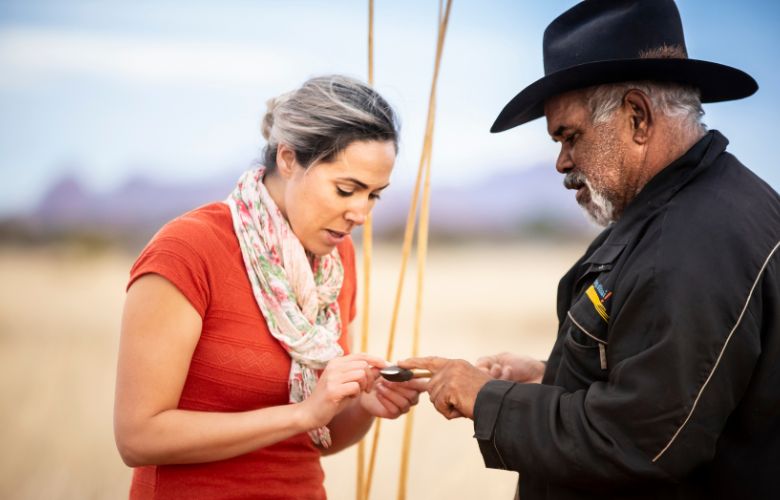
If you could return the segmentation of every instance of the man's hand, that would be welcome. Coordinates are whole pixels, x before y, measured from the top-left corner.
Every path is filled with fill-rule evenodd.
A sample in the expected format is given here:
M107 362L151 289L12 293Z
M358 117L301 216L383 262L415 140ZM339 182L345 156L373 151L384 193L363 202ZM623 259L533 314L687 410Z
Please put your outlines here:
M425 357L421 358L411 358L398 363L403 368L422 368L430 370L433 374L428 385L429 398L438 412L450 419L462 416L473 419L475 401L479 390L491 379L486 373L463 360L454 360L436 357Z
M522 383L540 383L542 379L545 369L545 364L539 360L526 356L516 355L505 352L495 355L482 357L477 360L476 366L494 378L512 381Z

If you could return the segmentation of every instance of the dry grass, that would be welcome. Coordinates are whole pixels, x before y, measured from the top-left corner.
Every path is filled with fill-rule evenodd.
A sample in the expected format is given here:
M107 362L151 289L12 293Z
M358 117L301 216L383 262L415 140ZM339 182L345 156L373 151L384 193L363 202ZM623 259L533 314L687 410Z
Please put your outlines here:
M3 452L0 456L0 497L18 499L110 499L126 497L131 471L122 464L114 447L111 423L118 332L125 282L132 258L118 253L88 255L64 251L5 250L0 250L0 385L2 397L0 424ZM480 355L509 349L544 357L555 339L554 294L558 278L583 248L509 245L499 247L483 246L433 248L427 266L421 353L475 360ZM415 417L408 498L511 498L517 474L484 469L469 420L447 421L438 416L424 397ZM396 288L400 255L398 248L377 248L373 284L371 352L384 354L392 299ZM388 499L396 497L402 420L383 424L372 499ZM332 499L354 498L356 453L350 450L324 460L327 490ZM416 277L414 268L409 269L394 358L405 357L410 352L411 308Z

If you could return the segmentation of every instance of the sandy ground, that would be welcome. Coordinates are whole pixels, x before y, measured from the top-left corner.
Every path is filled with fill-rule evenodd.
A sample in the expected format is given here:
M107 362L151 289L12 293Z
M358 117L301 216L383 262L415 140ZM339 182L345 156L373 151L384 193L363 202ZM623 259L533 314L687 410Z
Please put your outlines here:
M0 499L126 499L131 471L121 461L114 446L111 422L118 332L126 277L133 257L117 253L89 254L71 251L0 249L0 443ZM432 246L426 270L420 354L462 358L472 361L482 355L508 350L545 357L555 337L554 294L559 277L583 250L583 245L551 246L508 244L497 246ZM485 469L473 437L472 421L461 419L448 422L437 414L424 396L415 414L408 494L409 499L482 498L512 498L517 474ZM377 248L372 283L371 337L369 351L384 355L392 302L398 280L400 249L394 246ZM396 499L403 420L383 423L371 499ZM351 449L323 460L330 499L355 498L356 450ZM416 271L413 265L408 269L394 355L396 359L409 355Z

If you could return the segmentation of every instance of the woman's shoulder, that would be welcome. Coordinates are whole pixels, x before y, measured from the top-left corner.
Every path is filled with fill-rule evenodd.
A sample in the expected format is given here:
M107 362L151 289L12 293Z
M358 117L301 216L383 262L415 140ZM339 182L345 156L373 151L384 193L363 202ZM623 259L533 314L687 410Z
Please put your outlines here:
M232 233L232 222L229 207L222 203L210 203L183 214L164 225L152 238L143 250L131 268L127 289L140 277L149 273L159 274L178 287L203 316L210 295L210 285L214 276L219 275L230 260L231 253L239 246Z
M168 237L183 237L189 239L193 237L208 237L212 235L221 233L226 229L232 230L232 221L229 206L222 202L212 202L194 209L179 216L166 223L158 232L155 237L167 236Z
M150 240L139 256L139 261L143 260L144 256L165 254L177 260L208 267L210 261L223 259L225 251L231 252L237 246L232 227L232 220L229 208L226 204L219 202L204 205L183 214L166 223Z
M222 246L233 236L232 220L229 207L221 202L214 202L199 207L183 214L171 220L161 227L148 243L147 247L157 247L171 244L184 245L199 253L207 252L216 245Z

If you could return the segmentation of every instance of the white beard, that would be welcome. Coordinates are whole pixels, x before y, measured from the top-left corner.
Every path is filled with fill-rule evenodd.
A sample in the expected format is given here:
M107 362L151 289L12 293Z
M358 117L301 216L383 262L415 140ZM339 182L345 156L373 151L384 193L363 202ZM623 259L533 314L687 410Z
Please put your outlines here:
M589 180L584 176L581 177L589 191L591 202L589 207L581 206L590 221L602 227L606 227L615 220L614 213L614 205L602 194L594 188Z

